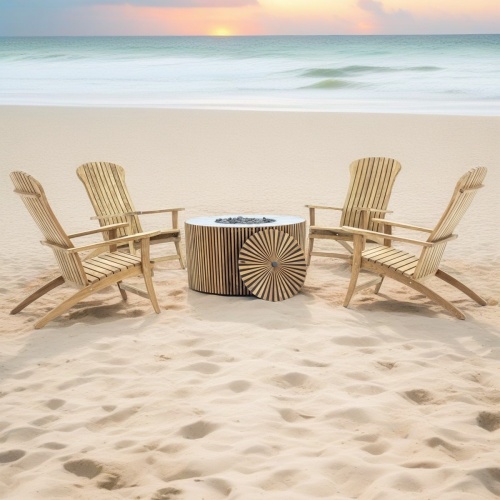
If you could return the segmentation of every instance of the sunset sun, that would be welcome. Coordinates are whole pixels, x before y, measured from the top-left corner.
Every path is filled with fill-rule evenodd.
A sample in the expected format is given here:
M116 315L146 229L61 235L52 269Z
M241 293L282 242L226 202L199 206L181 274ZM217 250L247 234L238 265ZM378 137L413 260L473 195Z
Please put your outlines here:
M209 33L212 36L219 36L223 37L224 36L230 36L234 35L234 31L227 27L223 26L219 26L212 28Z

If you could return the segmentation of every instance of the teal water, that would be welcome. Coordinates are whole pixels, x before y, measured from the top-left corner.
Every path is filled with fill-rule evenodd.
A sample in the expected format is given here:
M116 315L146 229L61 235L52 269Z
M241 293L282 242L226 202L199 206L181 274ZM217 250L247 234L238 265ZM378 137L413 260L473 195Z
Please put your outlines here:
M453 35L415 36L290 36L268 37L86 37L0 38L0 104L31 105L121 106L349 111L405 112L451 114L500 115L500 35Z

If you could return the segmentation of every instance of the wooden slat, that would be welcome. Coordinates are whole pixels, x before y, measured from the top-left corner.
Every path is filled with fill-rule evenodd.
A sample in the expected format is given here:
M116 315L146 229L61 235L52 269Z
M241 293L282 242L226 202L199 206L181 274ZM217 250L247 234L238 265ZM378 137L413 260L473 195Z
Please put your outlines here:
M48 202L43 189L38 181L24 172L11 172L11 178L18 193L45 238L46 242L56 244L52 248L63 277L67 282L72 283L78 286L82 286L86 284L86 277L80 261L77 256L69 255L65 249L73 248L73 244L56 218Z
M356 227L361 227L362 213L352 210L356 207L364 207L375 209L386 210L395 179L401 168L400 164L395 160L388 158L382 158L373 157L357 160L350 165L351 179L349 188L345 203L340 225L350 225ZM367 229L372 229L374 225L370 221L378 216L377 212L369 214L369 223Z
M110 219L100 219L101 225L120 222L128 222L127 216L111 216L111 214L122 214L128 212L135 211L127 190L123 186L125 179L125 175L122 167L104 162L92 162L80 166L77 170L78 175L84 184L86 188L97 215L101 216L106 215L110 215ZM140 224L137 217L132 217L132 232L141 232ZM121 236L127 235L127 229L121 229L118 234Z
M449 203L443 214L434 229L430 234L427 241L432 242L437 242L445 238L450 237L472 202L478 190L483 187L482 183L488 170L482 166L469 171L460 178L457 183ZM417 280L426 276L435 274L438 269L446 245L444 244L432 248L424 249L421 254L421 258L414 275Z
M379 220L372 220L383 218L386 212L394 182L401 168L400 163L392 158L374 157L367 157L352 162L349 168L350 174L350 181L338 228L328 228L317 225L314 209L315 205L310 205L312 227L309 234L311 250L314 238L348 241L352 241L352 234L342 231L341 226L348 226L380 231L383 227ZM309 249L308 260L314 253ZM361 206L371 211L360 210ZM335 257L339 254L330 254Z
M136 256L120 252L112 253L107 252L82 262L88 278L92 282L133 267L137 266L141 266L141 258Z

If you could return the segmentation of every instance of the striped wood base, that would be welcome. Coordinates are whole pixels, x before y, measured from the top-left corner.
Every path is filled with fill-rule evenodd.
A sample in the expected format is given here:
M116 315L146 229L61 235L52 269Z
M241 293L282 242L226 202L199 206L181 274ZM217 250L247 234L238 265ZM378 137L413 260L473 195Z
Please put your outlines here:
M293 237L304 251L305 245L305 233L306 225L305 220L296 223L286 224L279 224L279 217L275 217L278 219L276 225L269 226L269 224L260 226L254 225L245 226L215 225L203 225L186 221L185 228L186 251L189 287L194 290L209 293L224 295L247 296L252 295L251 291L246 287L241 278L239 268L239 254L244 244L251 235L266 229L277 229L286 233Z
M305 281L307 268L304 252L295 239L285 232L274 229L265 229L251 236L244 244L239 255L239 269L243 281L252 294L267 301L280 301L290 298L299 292Z

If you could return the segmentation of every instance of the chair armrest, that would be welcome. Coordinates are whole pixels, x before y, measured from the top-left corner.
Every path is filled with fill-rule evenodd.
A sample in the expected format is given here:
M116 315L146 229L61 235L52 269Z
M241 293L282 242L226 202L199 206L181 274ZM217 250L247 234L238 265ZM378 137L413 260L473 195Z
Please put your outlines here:
M336 207L327 206L315 205L305 205L305 207L312 209L324 209L342 211L343 209L344 208Z
M91 230L77 233L69 234L68 236L70 239L73 238L85 236L98 233L101 232L111 231L112 230L127 227L130 225L127 223L118 223L116 224L115 224L104 226Z
M372 221L375 222L381 223L386 225L398 227L417 231L421 231L430 233L434 230L432 229L426 228L419 226L412 225L391 221L387 221L389 220L383 219L373 218Z
M178 212L186 209L182 208L173 208L171 209L165 209L145 211L141 211L135 212L139 215L145 215L165 213L171 213L171 221L172 227L173 229L177 229L179 228L178 219Z
M130 218L129 221L134 216L155 214L166 213L172 213L172 229L178 229L178 212L186 209L182 208L169 208L167 209L154 210L144 211L136 211L120 213L113 214L102 216L95 216L90 218L92 219L103 220L110 219L114 217L126 217Z
M167 209L154 210L144 211L134 211L109 214L98 216L92 216L90 220L97 220L108 219L116 217L130 216L145 215L163 213L173 212L177 212L185 210L185 208L171 208Z
M154 210L144 211L139 211L127 213L126 215L145 215L161 213L176 212L182 211L186 209L184 208L171 208L167 209Z
M381 209L376 209L368 207L352 207L352 210L357 212L361 212L361 221L360 221L363 228L367 228L368 227L369 219L369 214L372 213L381 213L385 214L388 213L392 213L392 211Z
M341 230L342 229L352 234L357 234L368 237L379 237L384 239L388 239L396 241L404 242L421 246L429 247L434 246L436 242L429 242L407 238L379 232L361 229L349 226L342 226Z
M148 239L161 233L158 231L150 231L148 232L144 232L113 239L101 242L68 249L67 250L68 253L77 253L83 251L90 250L103 247L108 247L112 245L119 245L130 241L137 240ZM51 244L48 245L51 246Z
M342 226L342 229L350 233L370 237L376 236L381 238L413 244L426 247L430 247L445 243L452 240L456 239L459 235L453 234L449 236L432 242L417 240L409 238L396 236L391 234L381 233L379 232L361 229L348 226Z
M309 225L311 226L315 226L316 224L316 209L321 209L332 210L341 211L344 209L337 207L326 206L318 205L306 205L307 208L309 208Z

